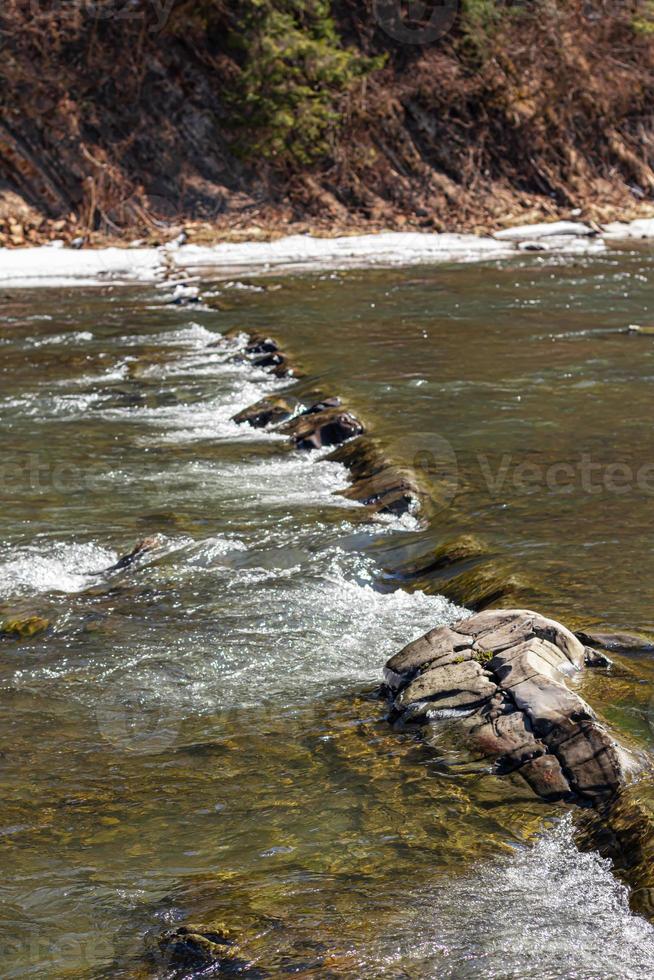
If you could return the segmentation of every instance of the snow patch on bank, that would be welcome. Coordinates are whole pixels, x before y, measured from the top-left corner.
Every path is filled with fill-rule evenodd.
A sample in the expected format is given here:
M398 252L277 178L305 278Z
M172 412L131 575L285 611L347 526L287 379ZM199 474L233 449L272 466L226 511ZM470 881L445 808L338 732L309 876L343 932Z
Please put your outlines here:
M0 248L0 285L16 287L55 286L76 286L99 285L108 282L152 282L164 277L165 271L162 253L157 249L132 249L114 248L81 250L43 246L18 249Z
M90 285L170 282L191 272L230 277L240 272L254 275L268 272L379 267L446 262L469 262L505 258L526 250L566 253L604 250L607 241L638 238L654 238L654 218L607 225L600 233L582 222L556 222L505 228L490 236L442 233L394 232L334 238L317 238L307 235L294 235L267 242L222 243L213 246L181 245L176 242L157 248L115 248L79 250L49 246L18 249L0 248L0 286L17 287Z

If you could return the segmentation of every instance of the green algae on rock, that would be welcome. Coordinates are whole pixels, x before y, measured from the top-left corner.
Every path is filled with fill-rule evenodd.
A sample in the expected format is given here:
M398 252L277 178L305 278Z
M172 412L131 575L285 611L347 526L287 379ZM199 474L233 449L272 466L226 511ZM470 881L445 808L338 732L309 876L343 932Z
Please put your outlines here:
M10 637L22 639L27 639L43 633L50 628L51 624L49 620L37 615L6 619L0 622L0 636Z

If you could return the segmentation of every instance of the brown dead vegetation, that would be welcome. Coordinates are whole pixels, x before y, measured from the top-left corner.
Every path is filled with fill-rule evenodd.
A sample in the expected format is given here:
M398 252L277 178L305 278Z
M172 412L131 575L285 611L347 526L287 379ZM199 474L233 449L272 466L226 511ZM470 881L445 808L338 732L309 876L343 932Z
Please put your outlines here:
M331 7L342 40L366 57L386 60L349 89L325 154L311 164L248 159L239 149L230 97L242 71L242 50L232 44L243 4L216 0L173 0L169 9L153 0L85 0L53 4L44 0L4 0L0 13L0 243L11 245L82 235L89 242L129 236L157 242L186 225L195 239L261 237L290 228L328 234L363 229L485 230L499 224L578 212L596 220L654 212L654 35L636 27L639 5L547 0L504 10L490 25L461 16L447 37L425 47L392 40L376 21L374 0L338 0Z

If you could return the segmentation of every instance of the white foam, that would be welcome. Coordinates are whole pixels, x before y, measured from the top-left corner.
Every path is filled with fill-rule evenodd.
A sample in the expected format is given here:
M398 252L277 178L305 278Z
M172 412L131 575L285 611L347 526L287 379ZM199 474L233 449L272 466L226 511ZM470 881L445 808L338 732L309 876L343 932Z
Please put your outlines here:
M113 565L117 560L117 554L94 543L80 544L65 542L53 542L44 547L34 545L19 549L0 562L0 594L7 596L42 594L51 592L76 593L88 588L92 582L94 574Z
M416 894L408 890L397 928L386 929L393 941L380 969L378 950L361 950L362 975L396 976L400 975L445 978L582 978L586 980L648 980L654 973L654 926L629 911L628 892L611 873L610 864L595 853L580 853L575 844L571 817L567 816L544 833L533 846L516 846L512 854L483 864L474 872L448 878L446 888L437 884Z

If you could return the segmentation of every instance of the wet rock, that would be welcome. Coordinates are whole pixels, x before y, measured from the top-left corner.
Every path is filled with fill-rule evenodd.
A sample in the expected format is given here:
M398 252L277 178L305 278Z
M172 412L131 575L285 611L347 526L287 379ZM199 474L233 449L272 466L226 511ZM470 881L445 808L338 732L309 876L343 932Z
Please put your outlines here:
M143 555L155 549L159 544L159 539L157 535L140 540L130 552L122 556L116 563L109 567L104 569L88 572L87 574L94 575L107 574L128 569Z
M372 440L365 438L358 438L351 443L331 453L328 459L342 463L350 470L353 480L352 485L339 493L346 498L356 500L378 513L389 513L397 516L410 512L414 512L427 503L428 496L417 484L411 472L395 465L388 459Z
M234 416L234 422L250 424L255 427L276 426L276 431L289 436L295 447L301 450L319 449L334 446L342 447L346 443L356 439L356 449L341 456L333 455L328 458L340 461L349 468L353 477L352 485L340 493L344 496L358 501L376 512L397 515L414 512L427 502L428 496L417 485L412 472L390 463L369 440L360 440L365 426L349 411L343 410L339 397L319 397L319 400L297 413L297 402L294 411L285 399L266 398ZM241 351L233 355L234 359L249 360L255 366L281 377L292 373L286 357L272 338L258 334L251 334L243 346L242 339L246 335L239 327L227 332L222 339L241 341ZM307 391L301 398L309 397Z
M461 660L435 666L420 673L400 691L393 702L394 708L401 714L406 708L412 708L412 722L418 717L428 718L431 711L456 708L468 709L478 707L487 701L497 693L497 688L490 676L479 663L471 659Z
M159 941L159 950L155 958L159 965L188 977L187 971L207 971L207 975L234 976L244 976L252 978L260 978L266 976L262 971L252 968L247 962L236 955L237 948L235 942L222 932L210 926L196 925L186 925L177 928L163 935Z
M13 617L0 622L0 636L11 637L18 639L27 639L42 633L46 631L51 625L50 621L42 617L35 615L21 617Z
M322 408L315 411L309 411L286 422L279 426L277 431L289 435L296 448L304 450L315 449L337 445L363 432L363 425L352 413L343 411L338 408Z
M611 860L615 872L631 887L630 904L635 911L654 919L654 781L650 772L638 781L622 788L615 797L595 810L582 812L577 816L576 837L578 845L584 850L597 850L602 856Z
M255 428L261 428L283 422L292 416L294 410L287 400L280 398L265 398L234 415L232 420L238 424L246 423Z
M235 327L225 332L218 341L210 343L207 347L224 347L226 340L238 343L237 351L232 356L232 361L249 362L260 369L268 372L279 378L287 377L295 373L286 355L281 349L277 341L270 337L259 333L248 333L239 327Z
M438 627L405 647L388 661L384 670L385 681L391 689L395 690L418 672L431 666L452 663L458 660L471 659L472 637L457 632L447 627Z
M338 462L345 466L350 472L354 481L364 481L383 471L390 465L389 461L375 441L366 436L362 436L333 451L326 459Z
M584 646L585 656L585 665L589 667L602 668L608 669L613 666L613 661L605 654L601 651L589 646Z
M654 640L642 634L618 631L614 632L594 631L577 631L576 635L582 643L591 648L626 653L641 653L654 651Z
M332 408L338 408L342 405L340 397L332 396L324 399L313 404L302 412L299 414L306 415L310 415L325 411L326 410Z
M470 569L461 572L448 579L439 578L433 589L456 603L477 611L499 604L514 603L524 601L528 588L516 575L504 570L500 565L493 562L485 562ZM431 591L427 587L424 591Z
M560 763L554 755L547 754L538 756L520 767L519 772L536 795L550 802L567 799L570 795L570 787Z
M449 567L482 558L488 555L489 549L485 542L473 535L461 535L460 537L445 542L434 549L428 554L422 555L419 559L403 564L396 573L399 577L406 578L425 577Z
M269 372L280 378L288 376L292 372L288 360L285 355L279 352L264 353L263 355L252 358L252 364L261 369Z
M411 643L387 662L384 675L391 704L391 721L427 726L444 711L467 713L456 721L468 746L494 759L498 772L517 772L537 794L549 800L567 798L597 804L613 796L636 768L636 760L619 745L580 696L568 686L567 678L583 669L587 653L582 642L566 627L531 610L487 610L451 626L438 627Z
M410 472L390 464L368 479L356 481L351 487L339 492L342 496L356 500L377 512L399 515L417 510L421 501L425 496L419 489L413 480Z
M245 353L251 355L259 355L275 353L279 351L279 346L276 341L269 337L253 336L245 348Z

